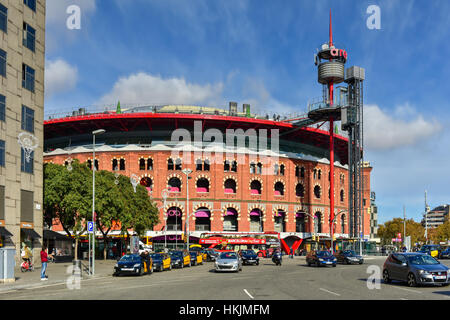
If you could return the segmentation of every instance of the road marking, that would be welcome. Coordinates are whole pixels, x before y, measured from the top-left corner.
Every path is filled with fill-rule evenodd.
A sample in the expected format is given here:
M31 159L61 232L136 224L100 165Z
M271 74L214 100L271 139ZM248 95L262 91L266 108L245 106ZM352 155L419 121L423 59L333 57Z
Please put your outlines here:
M14 290L4 291L0 291L0 294L4 294L13 292L17 292L19 290L15 289Z
M253 299L255 298L251 295L250 294L245 288L244 291L251 299Z
M420 294L423 292L419 291L410 289L398 287L392 286L392 288L394 288L402 290L411 292L416 293L420 293Z
M409 300L405 298L404 298L400 298L400 300Z
M334 292L321 288L319 288L320 290L333 294L337 296L340 296L340 294Z

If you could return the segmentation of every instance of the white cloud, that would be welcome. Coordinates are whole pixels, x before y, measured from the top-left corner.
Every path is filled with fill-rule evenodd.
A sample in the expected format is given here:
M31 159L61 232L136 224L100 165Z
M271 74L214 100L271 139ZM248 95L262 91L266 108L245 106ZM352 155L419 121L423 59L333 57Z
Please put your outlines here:
M163 104L204 104L202 105L216 104L220 99L223 89L223 83L201 85L186 82L184 78L175 78L163 79L162 77L140 72L141 73L132 74L127 77L120 78L114 85L111 91L103 96L100 100L98 104L115 104L118 100L125 104L141 104L146 103L158 105Z
M407 104L399 107L389 113L381 109L376 105L368 105L364 106L364 144L369 149L391 149L399 147L414 145L419 141L427 138L439 132L442 128L441 124L435 120L427 120L421 115L416 113L412 107ZM402 111L405 112L409 119L407 120L401 117Z
M61 59L51 61L46 59L45 84L45 97L48 98L56 94L64 92L69 91L75 87L77 82L78 74L77 68L68 64L67 62Z

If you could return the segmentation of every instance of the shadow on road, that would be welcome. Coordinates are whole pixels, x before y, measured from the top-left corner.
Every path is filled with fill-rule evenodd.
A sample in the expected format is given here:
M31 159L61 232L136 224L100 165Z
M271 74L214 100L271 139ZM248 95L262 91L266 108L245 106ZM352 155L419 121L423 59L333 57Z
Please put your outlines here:
M446 296L450 296L450 291L435 291L432 293L444 295Z

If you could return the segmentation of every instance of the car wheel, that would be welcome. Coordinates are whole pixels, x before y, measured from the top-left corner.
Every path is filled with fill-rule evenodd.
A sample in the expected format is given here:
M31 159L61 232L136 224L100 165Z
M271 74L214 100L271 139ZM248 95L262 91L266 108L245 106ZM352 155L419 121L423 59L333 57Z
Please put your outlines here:
M21 272L25 272L27 270L25 268L21 267Z
M141 276L143 275L143 273L142 268L140 268L138 274L136 275Z
M258 262L257 260L256 265L259 265L259 261Z
M148 269L148 273L151 274L153 273L153 266L152 266Z
M417 284L415 276L413 273L409 273L408 276L408 286L413 287L417 286Z
M181 264L180 268L183 269L184 267L184 263L181 263Z
M171 272L172 268L172 264L170 264L169 269Z
M316 267L319 267L320 265L321 264L317 261L315 264Z
M345 265L348 265L349 263L349 262L346 258L345 260Z
M333 267L336 267L336 264L333 264Z
M391 279L390 279L388 270L385 269L383 272L383 279L384 283L391 283Z

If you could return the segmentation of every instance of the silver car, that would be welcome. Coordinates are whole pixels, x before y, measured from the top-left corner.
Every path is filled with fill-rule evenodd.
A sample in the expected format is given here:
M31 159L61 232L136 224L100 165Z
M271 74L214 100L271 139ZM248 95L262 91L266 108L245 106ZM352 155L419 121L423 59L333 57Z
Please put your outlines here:
M450 282L449 268L444 265L429 255L421 253L391 253L388 257L383 266L383 279L385 283L389 283L392 280L397 280L407 282L411 287L419 285L440 285L447 286Z
M215 262L215 272L225 271L226 272L237 272L242 271L242 260L236 252L222 252L218 257Z

